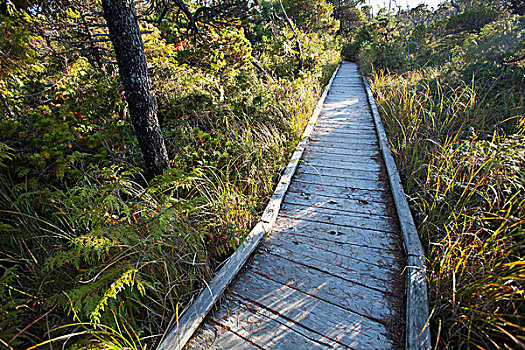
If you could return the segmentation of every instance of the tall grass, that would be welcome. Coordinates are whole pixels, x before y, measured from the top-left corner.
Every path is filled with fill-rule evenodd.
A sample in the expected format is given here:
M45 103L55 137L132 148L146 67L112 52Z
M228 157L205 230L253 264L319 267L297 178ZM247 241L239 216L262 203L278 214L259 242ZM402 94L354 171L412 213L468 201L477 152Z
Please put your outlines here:
M497 349L525 347L525 260L524 256L525 226L525 158L524 107L519 88L507 88L496 93L479 85L474 79L469 82L450 81L439 75L440 71L426 69L401 75L378 73L374 75L372 87L377 101L418 227L426 251L433 341L437 348L493 348Z
M242 241L262 212L284 167L297 143L329 72L333 71L338 60L337 50L331 50L323 68L301 72L300 76L277 79L257 76L253 68L242 71L243 90L234 82L222 85L218 76L200 80L197 70L183 76L186 86L198 87L211 97L207 103L198 103L199 96L186 92L189 106L172 105L174 117L167 112L163 127L170 145L172 168L147 184L127 153L114 151L113 164L94 165L86 155L68 163L68 171L79 175L54 186L36 178L12 178L9 161L18 165L14 151L0 143L0 298L0 345L9 348L68 346L79 348L141 349L154 347L165 332L175 325L181 312L207 284L217 269ZM220 85L224 96L213 89Z

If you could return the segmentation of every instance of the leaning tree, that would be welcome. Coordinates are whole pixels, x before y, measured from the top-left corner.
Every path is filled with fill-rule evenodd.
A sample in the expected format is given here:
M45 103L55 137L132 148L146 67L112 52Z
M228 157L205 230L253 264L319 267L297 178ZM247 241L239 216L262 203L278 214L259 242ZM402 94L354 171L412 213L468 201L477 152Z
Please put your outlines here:
M141 150L144 158L147 175L152 177L161 173L169 167L169 160L157 115L156 107L146 61L144 49L133 0L102 0L104 15L109 31L109 35L113 45L130 115Z
M128 109L145 162L147 176L152 177L159 174L169 167L169 162L166 148L159 123L150 79L148 73L147 64L136 11L133 0L102 0L103 14L109 30L109 36L114 48L119 71L128 105ZM183 13L189 33L194 35L198 33L199 27L216 26L226 25L232 16L238 16L240 12L246 5L244 1L221 1L212 6L200 6L193 12L183 0L164 1L151 2L160 17L158 21L162 20L169 10L176 9Z

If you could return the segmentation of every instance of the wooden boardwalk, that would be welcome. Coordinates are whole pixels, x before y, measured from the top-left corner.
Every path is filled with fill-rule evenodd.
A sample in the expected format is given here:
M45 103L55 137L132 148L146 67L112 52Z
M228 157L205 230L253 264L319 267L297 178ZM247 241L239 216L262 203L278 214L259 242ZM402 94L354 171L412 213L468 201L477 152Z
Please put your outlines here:
M404 348L404 280L403 269L406 263L403 251L402 239L374 124L361 78L355 64L343 63L326 99L316 128L310 138L306 151L289 188L272 231L259 247L227 291L216 309L210 313L186 348L191 349L386 349Z
M300 143L282 177L260 221L250 233L247 239L227 261L208 286L174 323L173 329L166 335L157 350L205 349L431 349L430 336L427 325L428 313L424 255L375 104L368 86L364 85L355 64L344 62L325 90ZM208 313L220 296L220 302ZM229 288L224 290L241 270Z

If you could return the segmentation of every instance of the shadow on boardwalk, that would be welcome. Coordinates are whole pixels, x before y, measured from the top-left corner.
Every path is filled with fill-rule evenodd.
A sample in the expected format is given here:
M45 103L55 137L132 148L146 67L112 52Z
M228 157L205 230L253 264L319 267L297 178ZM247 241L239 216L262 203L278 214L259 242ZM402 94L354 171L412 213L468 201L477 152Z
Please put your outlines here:
M382 349L403 348L404 339L404 283L403 268L405 262L399 229L372 116L368 107L366 94L355 64L344 63L335 79L305 153L285 198L274 228L231 286L219 305L207 318L187 347L189 349L347 349Z

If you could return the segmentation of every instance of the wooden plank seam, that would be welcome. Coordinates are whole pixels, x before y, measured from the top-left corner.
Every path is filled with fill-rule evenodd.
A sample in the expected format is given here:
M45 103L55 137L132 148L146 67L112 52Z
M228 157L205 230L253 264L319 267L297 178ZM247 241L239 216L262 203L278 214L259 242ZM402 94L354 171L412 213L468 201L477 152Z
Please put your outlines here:
M431 349L431 341L428 323L429 317L428 304L425 256L411 213L396 165L389 146L387 137L370 87L366 78L363 76L363 80L378 136L380 147L387 170L389 180L402 232L405 251L407 256L406 277L406 336L405 343L406 349Z
M303 133L300 141L290 161L282 175L276 188L259 222L248 235L246 239L236 251L224 264L217 274L191 305L187 307L169 333L165 334L157 350L180 350L186 345L215 303L240 270L259 244L261 240L272 227L275 222L285 194L290 184L306 146L310 135L316 124L329 90L340 67L340 64L335 70L324 90L315 108ZM173 323L174 316L169 324Z

